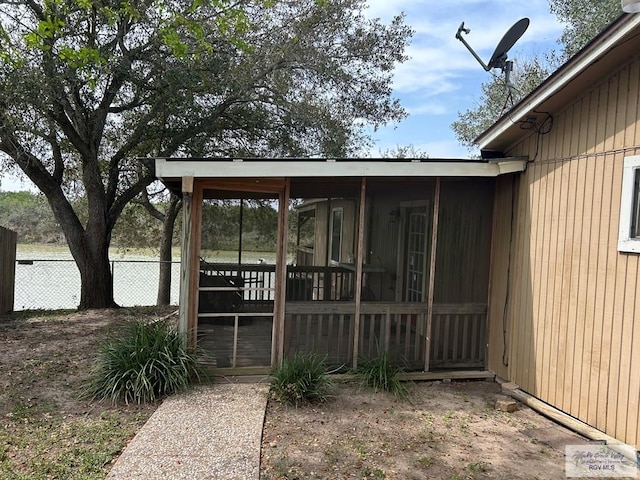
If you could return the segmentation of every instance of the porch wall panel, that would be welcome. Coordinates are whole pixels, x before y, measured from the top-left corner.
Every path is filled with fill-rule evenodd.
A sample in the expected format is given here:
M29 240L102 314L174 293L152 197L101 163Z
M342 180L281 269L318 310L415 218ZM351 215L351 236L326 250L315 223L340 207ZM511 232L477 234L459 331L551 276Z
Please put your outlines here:
M432 205L434 193L434 182L430 180L424 180L421 185L411 185L401 189L390 190L386 187L380 188L374 184L368 187L368 195L367 199L371 215L365 228L368 233L368 243L365 253L365 263L382 267L384 272L376 275L379 279L372 281L374 297L379 301L397 301L401 299L395 297L397 282L402 282L403 278L398 278L398 254L400 231L401 224L399 206L402 202L421 201L427 201Z
M411 370L424 370L426 336L426 305L417 303L394 303L372 302L361 304L360 326L358 333L358 353L361 358L374 358L384 351L389 352L392 360ZM335 368L343 366L349 367L353 359L353 346L355 304L351 302L289 302L286 309L285 340L285 355L291 355L298 352L314 353L327 358L328 364ZM483 303L462 304L434 304L431 342L430 365L435 369L483 368L485 364L484 338L486 325L487 305Z
M493 371L502 378L508 378L509 352L509 345L506 338L507 326L507 309L514 293L508 290L508 280L514 273L515 266L510 264L511 251L516 228L513 203L515 199L516 179L512 176L501 176L496 181L496 187L494 209L494 218L492 239L491 272L499 272L504 275L491 275L491 289L490 296L493 300L490 304L489 318L495 319L488 327L487 338L487 368Z
M623 160L626 155L640 155L640 105L637 86L640 80L640 60L635 58L578 98L555 117L552 130L546 135L531 134L509 150L509 155L528 155L532 160L519 182L514 235L509 262L510 203L505 201L511 193L509 180L500 178L496 195L495 231L489 314L489 368L521 386L524 390L614 437L640 447L639 409L640 387L640 348L631 349L634 342L640 342L640 311L637 300L639 255L617 252L617 245ZM508 350L508 368L502 363L501 352ZM507 329L506 346L501 334L503 326Z
M494 180L456 180L442 181L441 192L435 275L434 303L459 303L486 302L488 291L488 283L491 247L491 232L494 186Z

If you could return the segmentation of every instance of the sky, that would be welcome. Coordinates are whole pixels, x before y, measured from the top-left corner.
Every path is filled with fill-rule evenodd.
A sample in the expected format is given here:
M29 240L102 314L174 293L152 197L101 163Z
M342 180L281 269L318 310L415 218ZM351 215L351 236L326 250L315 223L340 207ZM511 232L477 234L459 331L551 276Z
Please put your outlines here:
M472 31L463 37L487 64L502 35L520 18L530 18L529 28L508 54L509 59L526 58L542 54L556 46L563 27L549 11L548 0L369 0L368 16L387 21L404 10L406 21L415 31L408 53L410 59L397 67L394 80L394 94L409 113L409 117L398 124L385 127L372 134L375 144L371 152L372 157L384 150L410 145L434 158L468 158L473 152L458 143L450 124L458 118L458 113L474 107L481 93L481 84L491 78L455 35L462 21ZM499 69L493 73L501 74Z
M520 18L527 17L531 20L529 28L509 53L509 58L528 57L546 52L555 46L563 27L549 11L548 0L369 0L367 14L371 18L379 18L387 24L396 15L402 12L406 15L405 22L416 31L407 52L410 59L396 68L393 85L393 96L399 99L410 116L396 125L390 125L371 133L375 144L367 155L379 156L381 151L410 145L434 158L466 158L474 153L458 143L450 126L457 118L457 114L473 107L480 96L481 84L489 80L491 75L481 67L461 42L455 39L455 33L462 22L472 31L464 37L486 63L505 32ZM0 191L37 190L28 180L20 180L14 177L4 176L0 181Z

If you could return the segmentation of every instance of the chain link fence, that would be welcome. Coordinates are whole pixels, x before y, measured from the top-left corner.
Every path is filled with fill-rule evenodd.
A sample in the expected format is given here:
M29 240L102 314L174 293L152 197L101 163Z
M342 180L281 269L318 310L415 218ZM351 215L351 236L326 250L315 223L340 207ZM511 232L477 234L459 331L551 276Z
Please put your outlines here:
M74 261L65 259L21 259L16 261L14 310L51 309L72 309L77 307L80 301L80 276ZM113 275L115 302L121 306L148 306L156 304L158 287L160 262L151 260L112 260L111 264ZM177 305L179 296L179 262L171 262L172 268L171 291L170 302Z

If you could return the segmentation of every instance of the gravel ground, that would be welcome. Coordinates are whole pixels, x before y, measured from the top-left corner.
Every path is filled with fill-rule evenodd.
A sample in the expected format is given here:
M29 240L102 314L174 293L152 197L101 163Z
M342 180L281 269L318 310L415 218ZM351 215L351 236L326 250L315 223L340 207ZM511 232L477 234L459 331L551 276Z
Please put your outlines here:
M108 480L141 479L149 480L172 479L201 479L250 480L259 478L260 443L268 392L268 384L215 384L210 386L196 388L187 393L167 398L126 448L107 477Z

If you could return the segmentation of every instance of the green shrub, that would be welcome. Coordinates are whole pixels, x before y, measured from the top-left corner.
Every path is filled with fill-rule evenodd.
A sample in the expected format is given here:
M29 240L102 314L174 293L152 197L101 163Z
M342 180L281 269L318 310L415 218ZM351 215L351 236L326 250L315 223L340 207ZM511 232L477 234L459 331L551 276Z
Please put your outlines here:
M315 354L302 354L298 353L291 357L286 357L280 366L275 368L272 374L271 387L274 394L279 400L290 405L298 406L307 403L324 402L328 396L328 392L332 384L328 376L326 367L323 359L319 359Z
M103 344L87 389L87 395L94 399L109 399L114 403L120 401L141 403L154 401L165 395L183 390L194 381L200 382L205 374L204 369L197 363L198 351L185 349L182 335L161 322L149 323L136 322L131 324L122 337Z
M388 352L384 352L378 356L371 358L363 358L359 360L356 374L359 379L360 386L373 388L375 392L380 390L389 392L401 399L406 399L410 393L407 384L398 379L398 374L403 373L403 368L392 362Z

